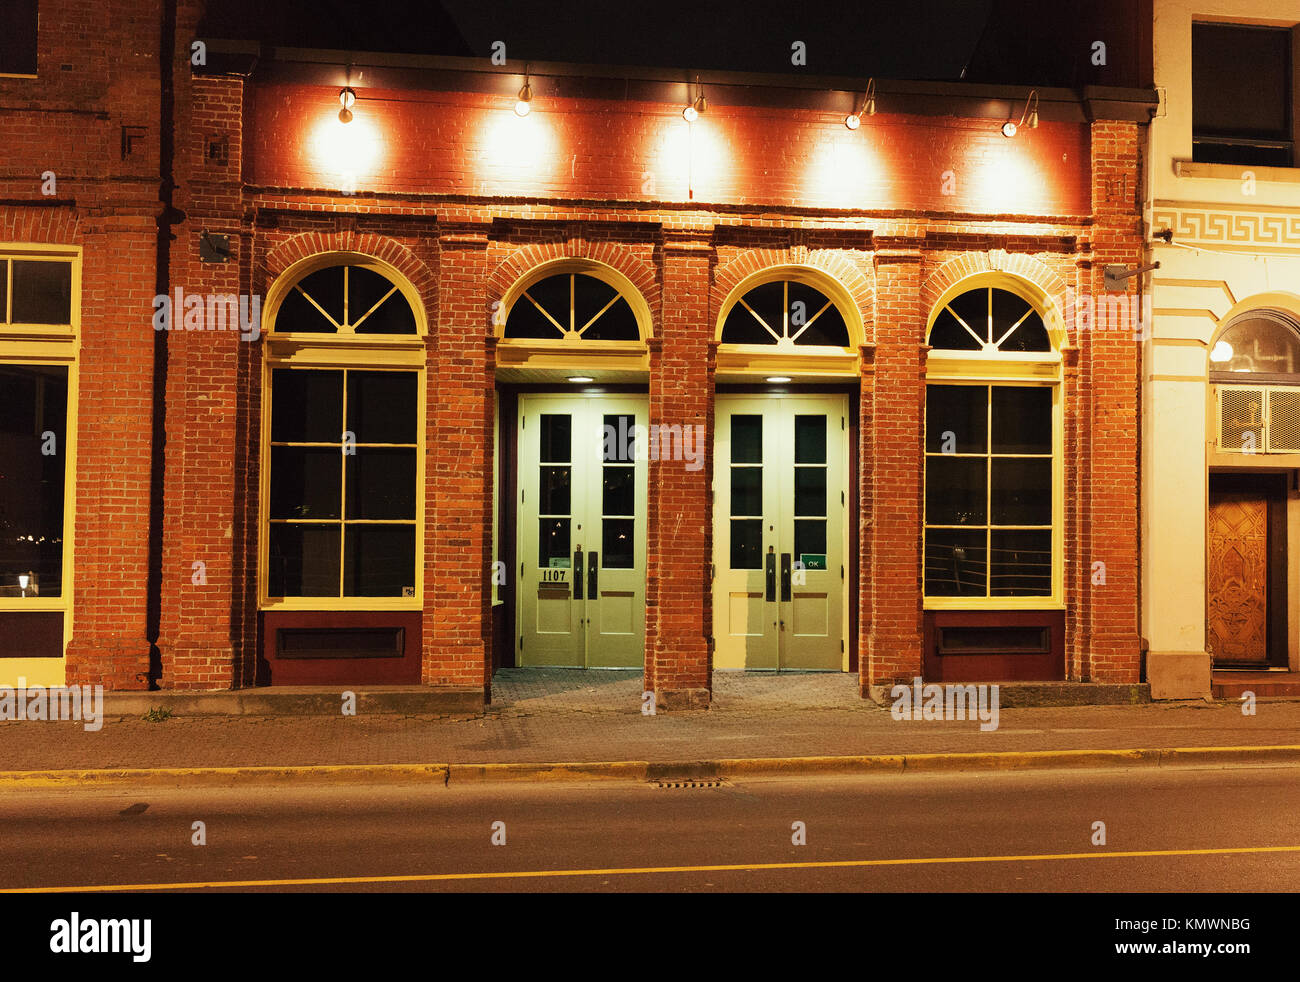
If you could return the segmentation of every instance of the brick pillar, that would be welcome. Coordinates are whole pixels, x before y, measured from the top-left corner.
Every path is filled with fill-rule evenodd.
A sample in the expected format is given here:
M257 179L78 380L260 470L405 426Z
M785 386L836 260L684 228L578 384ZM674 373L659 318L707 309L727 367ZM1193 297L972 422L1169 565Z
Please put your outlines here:
M1138 471L1140 416L1139 394L1140 344L1132 329L1089 331L1081 339L1084 378L1089 390L1088 440L1092 482L1085 499L1088 514L1080 562L1088 572L1084 611L1089 620L1088 673L1092 682L1137 683L1140 670L1138 544L1139 540ZM1141 151L1137 124L1102 120L1092 125L1093 260L1088 287L1096 298L1104 297L1103 270L1106 264L1139 265L1144 260L1138 195ZM1137 302L1139 276L1128 279L1127 300ZM1096 562L1105 562L1105 584L1095 582L1091 570Z
M259 443L261 295L253 302L252 241L240 233L243 213L241 183L243 84L239 79L189 79L188 67L178 66L188 84L178 88L176 115L184 123L177 131L174 166L179 179L175 203L189 218L176 229L169 256L172 331L167 334L166 431L159 636L162 688L219 689L255 685L258 491L256 477ZM245 331L227 308L224 323L205 308L203 330L186 330L186 308L175 304L177 287L184 297L238 297L256 328ZM199 253L204 232L228 236L230 253L225 262L201 262ZM209 135L225 138L228 154L224 161L209 160L206 146Z
M425 467L424 615L422 677L424 684L477 692L485 698L491 679L491 589L490 585L493 436L493 367L489 360L488 328L481 301L487 291L487 237L480 231L449 232L440 237L436 336L428 353Z
M922 358L925 323L920 300L921 254L910 249L877 253L876 355L874 361L874 390L870 412L872 460L864 475L862 522L868 528L870 565L863 572L871 578L868 640L869 684L877 697L896 681L907 681L922 674L921 508L922 500L924 368Z
M709 570L712 559L712 512L711 501L715 351L709 302L711 247L705 242L687 239L666 241L663 252L662 316L659 337L651 342L649 421L653 425L681 426L683 435L704 432L705 467L687 471L685 460L649 460L648 484L645 686L655 692L658 709L707 708L711 699L711 667L712 603Z
M85 224L77 438L78 446L74 536L73 629L66 651L66 679L69 684L101 684L110 689L147 689L150 651L146 624L153 399L153 307L157 227L151 213L103 216Z

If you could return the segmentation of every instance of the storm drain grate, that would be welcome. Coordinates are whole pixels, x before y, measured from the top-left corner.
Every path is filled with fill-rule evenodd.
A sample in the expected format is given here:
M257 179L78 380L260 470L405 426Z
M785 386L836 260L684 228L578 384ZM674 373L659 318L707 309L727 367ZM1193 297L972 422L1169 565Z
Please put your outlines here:
M700 789L730 787L729 783L722 779L706 780L653 781L655 787L662 789Z

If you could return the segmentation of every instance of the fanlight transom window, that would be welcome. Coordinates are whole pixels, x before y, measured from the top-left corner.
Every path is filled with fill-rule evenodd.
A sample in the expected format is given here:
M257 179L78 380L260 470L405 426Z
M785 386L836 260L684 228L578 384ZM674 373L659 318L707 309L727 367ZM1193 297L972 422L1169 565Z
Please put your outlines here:
M635 313L625 297L613 285L598 277L583 272L570 272L548 276L530 285L516 298L507 315L504 328L504 338L508 340L551 340L641 341L641 333Z
M1042 317L1030 302L1015 293L994 287L982 287L957 295L945 305L935 319L929 335L929 344L932 348L970 352L1003 353L1046 353L1052 351L1052 344Z
M1209 354L1211 372L1217 375L1221 373L1281 376L1300 376L1300 331L1286 315L1270 310L1258 310L1234 320L1220 336Z
M278 333L297 333L351 335L414 335L418 333L415 315L410 303L395 282L373 269L358 265L339 264L321 268L303 277L286 293L276 313L274 331Z
M750 290L737 300L724 320L721 341L726 344L773 345L784 348L797 346L832 347L847 348L850 344L848 327L842 314L834 302L818 289L800 281L785 279L762 284Z

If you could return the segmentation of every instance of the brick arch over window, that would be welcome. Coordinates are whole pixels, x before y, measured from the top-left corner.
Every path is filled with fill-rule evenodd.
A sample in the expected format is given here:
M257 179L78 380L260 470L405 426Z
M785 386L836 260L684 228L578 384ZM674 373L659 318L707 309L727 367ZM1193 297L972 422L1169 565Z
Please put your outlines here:
M267 253L260 263L267 284L273 282L295 263L306 258L326 253L352 253L366 255L387 263L403 276L419 294L427 309L431 308L436 292L436 277L429 267L407 248L391 238L380 235L350 232L328 233L304 233L278 244Z
M21 243L35 243L47 245L81 244L80 236L81 232L79 218L69 209L48 209L38 215L22 214L20 209L0 215L0 242Z
M850 339L855 344L868 343L872 334L873 284L861 267L841 251L827 249L811 250L793 248L789 249L757 249L744 252L715 270L713 286L711 290L711 307L716 317L722 310L727 299L740 284L753 275L775 267L801 267L814 269L838 283L850 297L861 321L866 338Z
M528 245L517 250L499 264L487 279L488 303L501 300L520 279L541 265L563 260L584 259L604 264L627 278L640 294L656 319L660 309L660 286L653 266L638 257L628 247L605 241L571 240L573 241Z
M1064 279L1043 262L1025 254L971 252L950 259L933 271L923 284L921 293L924 311L932 312L942 295L958 282L982 274L999 273L1026 281L1041 291L1045 298L1058 308L1056 312L1065 317L1064 302L1067 284ZM1075 339L1067 327L1068 343L1074 344Z

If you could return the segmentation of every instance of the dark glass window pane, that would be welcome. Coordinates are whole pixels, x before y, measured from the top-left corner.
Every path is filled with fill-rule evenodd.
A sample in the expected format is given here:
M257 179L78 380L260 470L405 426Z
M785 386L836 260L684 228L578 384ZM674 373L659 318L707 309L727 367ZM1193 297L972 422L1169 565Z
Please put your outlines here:
M562 337L561 330L546 317L527 297L521 295L513 304L507 317L504 334L505 338L518 339L537 339L556 340ZM567 320L558 318L561 325L567 324Z
M569 568L572 563L570 548L570 518L540 518L539 523L539 568ZM554 565L552 559L557 561Z
M571 468L567 466L548 466L542 465L539 474L539 513L550 515L570 515L571 493Z
M272 442L342 443L343 433L342 410L343 372L293 369L275 369L272 374Z
M810 516L826 515L827 502L826 469L822 467L795 467L795 514Z
M794 558L799 559L803 554L824 555L827 551L826 521L822 519L800 520L794 521Z
M286 293L277 311L274 330L280 333L336 333L336 328L303 295L295 286Z
M6 322L9 318L9 313L6 306L8 299L7 281L9 266L9 262L4 259L0 259L0 322Z
M1052 389L1045 387L1016 386L1012 387L994 386L992 390L992 407L993 429L992 452L997 453L1020 454L1052 454L1053 417L1052 412Z
M605 466L603 470L602 513L608 516L626 516L635 515L635 468L631 466Z
M343 456L339 448L295 447L273 447L271 453L270 496L271 519L302 519L323 520L339 518Z
M603 443L603 460L608 463L629 463L635 460L636 443L635 416L628 414L617 415L608 414L603 417L604 438Z
M987 415L988 387L980 385L932 385L926 387L926 451L932 453L986 453L988 448L987 439L988 420ZM951 441L945 443L945 433L952 433Z
M368 597L401 597L409 593L413 595L415 584L415 526L380 526L354 525L346 527L345 538L344 595Z
M66 262L52 262L13 260L12 307L12 323L69 324L71 320L71 264Z
M730 514L734 516L759 516L763 515L762 498L762 467L732 467L731 472L731 491Z
M985 532L948 529L927 529L925 553L925 594L929 596L985 596L987 592L987 549Z
M795 415L795 464L823 464L827 462L826 445L827 417L823 415Z
M539 281L527 289L526 293L551 316L564 332L570 329L571 319L571 274L560 274ZM556 328L552 325L553 333Z
M602 552L599 560L602 567L612 569L629 569L634 567L634 541L635 521L631 519L602 519Z
M725 318L721 341L730 344L776 344L776 338L763 327L750 311L745 308L741 303L737 302ZM780 328L779 322L773 329L779 332Z
M0 365L0 597L59 597L62 593L63 530L66 458L67 367ZM25 592L18 578L21 574L29 577Z
M567 414L540 414L540 458L541 462L562 463L571 463L571 416Z
M797 343L801 345L823 345L847 347L849 343L848 331L842 315L834 305L826 307L829 298L811 286L791 281L789 285L789 300L791 311L789 334L792 338L799 334ZM802 319L807 328L795 321L800 312L797 303L803 303ZM824 312L816 316L825 307Z
M992 464L991 487L991 525L1051 525L1052 519L1051 458L994 458Z
M1052 345L1041 315L1032 312L999 347L1000 351L1011 353L1022 352L1048 352L1052 350Z
M730 565L732 569L762 569L762 519L732 519L730 531Z
M418 440L418 376L417 372L351 371L348 375L348 429L352 431L357 443L415 444Z
M617 291L613 286L595 277L585 274L574 274L574 330L580 330L608 304L616 297ZM594 322L588 332L596 327Z
M340 525L317 526L305 525L271 524L269 528L268 595L274 597L340 596L339 546Z
M409 303L399 289L394 292L372 313L367 314L395 285L385 277L371 270L360 267L349 267L348 299L349 319L358 334L384 334L409 335L417 333L414 314Z
M989 292L987 288L978 288L958 296L949 302L948 308L959 318L982 340L989 340Z
M347 479L347 517L351 519L390 520L414 519L416 514L416 451L412 449L380 448L362 448L345 456Z
M992 322L993 326L992 341L998 343L1013 325L1020 321L1031 310L1031 305L1018 295L1005 290L992 289ZM1007 341L1012 341L1013 335Z
M731 415L731 463L762 463L762 433L763 417L759 415Z
M338 324L344 323L344 266L331 266L314 272L303 278L297 285L306 294L327 314Z
M37 47L38 29L38 0L7 0L0 8L0 73L36 75L38 71Z
M621 297L604 312L582 335L586 339L608 341L640 341L641 333L634 313L625 298Z
M982 525L986 523L987 488L986 483L986 459L941 456L926 458L926 523L934 525Z
M1052 583L1052 533L1048 531L994 531L991 536L991 592L993 596L1050 596Z
M1289 140L1291 83L1290 72L1290 30L1220 24L1198 23L1192 27L1192 99L1194 135L1246 139Z
M980 343L967 331L961 325L953 314L945 308L939 313L932 327L928 342L931 347L938 349L974 351L982 349Z

